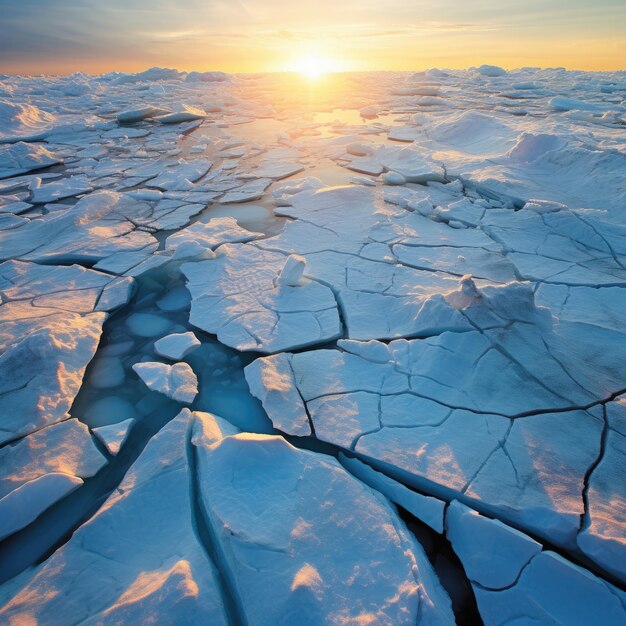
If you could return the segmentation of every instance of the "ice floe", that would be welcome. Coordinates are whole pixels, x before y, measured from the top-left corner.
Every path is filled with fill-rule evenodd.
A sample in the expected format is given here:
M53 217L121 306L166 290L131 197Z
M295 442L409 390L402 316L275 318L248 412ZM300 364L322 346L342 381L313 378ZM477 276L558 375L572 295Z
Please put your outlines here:
M448 508L446 516L447 535L473 585L481 616L486 624L504 624L513 621L528 621L582 625L598 619L604 624L616 625L623 622L626 610L620 598L620 591L605 581L549 550L543 550L543 546L526 535L495 520L489 519L455 501Z
M230 425L206 419L197 422L192 442L197 448L199 472L212 479L199 482L209 526L215 534L225 566L235 581L244 619L250 623L266 624L297 619L304 623L337 623L366 619L381 624L413 624L419 614L423 624L453 624L449 601L436 579L424 554L394 517L387 502L350 476L335 460L295 448L281 437L238 433Z
M164 620L184 610L186 616L221 624L236 619L252 624L268 624L295 616L304 623L337 623L366 616L382 624L413 624L419 615L426 624L454 624L448 600L421 549L397 520L385 500L350 476L337 462L314 453L296 450L280 437L245 434L212 415L183 411L150 442L114 495L48 562L2 588L0 613L8 619L18 619L26 612L44 617L54 611L68 618L98 621L137 618L157 610ZM38 592L60 588L73 578L73 594ZM328 516L328 503L333 503L333 515ZM251 472L261 480L249 481Z
M155 362L142 362L134 365L133 369L150 390L159 392L174 400L187 404L192 403L198 392L197 378L192 369L187 363L179 362L171 365Z
M174 334L163 337L155 342L155 351L160 355L175 361L179 361L202 345L192 331L185 333Z
M74 418L41 429L11 446L5 446L0 451L0 538L5 537L30 523L47 508L84 483L83 479L93 476L107 461L98 450L86 426Z
M167 237L165 251L172 251L174 258L180 258L193 257L208 253L210 257L214 256L210 252L223 243L246 242L263 237L260 233L252 232L239 226L236 220L232 217L218 217L205 222L200 221Z
M117 455L125 442L135 421L131 418L118 423L99 427L93 429L93 433L105 446L110 455Z
M286 264L291 262L288 256L246 245L226 244L219 248L215 259L196 263L185 264L182 269L188 280L187 284L192 296L190 320L192 324L208 332L216 334L222 342L242 350L272 352L315 344L340 337L340 321L333 292L323 284L306 278L294 286L280 280Z
M121 252L142 251L149 255L150 248L156 248L156 241L149 233L137 230L131 219L140 213L142 206L117 192L99 191L83 198L69 210L60 210L29 221L19 228L0 232L0 256L5 259L15 258L38 262L72 262L81 261L94 262ZM144 205L143 209L149 209L148 205Z

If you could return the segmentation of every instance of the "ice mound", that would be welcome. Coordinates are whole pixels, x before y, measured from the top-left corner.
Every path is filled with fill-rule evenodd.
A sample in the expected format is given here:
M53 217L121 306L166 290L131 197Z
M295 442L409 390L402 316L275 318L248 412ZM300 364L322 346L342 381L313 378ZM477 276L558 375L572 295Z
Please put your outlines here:
M498 66L490 65L482 65L475 70L482 76L493 77L498 77L503 76L507 74L506 70Z
M44 111L37 106L32 104L20 103L4 99L0 99L0 143L7 142L16 142L22 140L40 138L44 136L46 129L49 129L56 121L56 116Z
M621 223L620 210L626 200L626 155L618 151L604 151L588 143L575 140L571 137L549 133L522 133L514 147L501 157L470 171L460 168L464 180L477 188L517 199L522 204L531 198L540 198L562 203L573 209L601 209L608 219L615 223ZM589 179L588 172L593 172L593 176Z
M596 104L576 99L559 96L551 97L549 104L556 111L568 111L572 110L585 111L599 112L603 109Z
M0 146L0 179L16 176L31 171L45 168L63 162L63 159L58 157L42 146L20 142L6 146Z
M118 85L149 81L171 81L182 80L183 74L174 69L154 67L141 72L133 74L120 73L112 79L111 83Z
M192 71L187 74L185 80L189 82L225 82L230 80L230 76L224 72L218 71L212 71L202 72Z
M541 134L537 135L530 133L524 133L517 138L515 145L504 155L510 160L522 163L535 161L535 160L549 152L558 149L562 144L558 136L547 134Z
M428 136L438 142L452 148L462 150L470 154L501 154L511 145L517 136L517 131L503 119L490 114L471 110L458 113L428 127Z

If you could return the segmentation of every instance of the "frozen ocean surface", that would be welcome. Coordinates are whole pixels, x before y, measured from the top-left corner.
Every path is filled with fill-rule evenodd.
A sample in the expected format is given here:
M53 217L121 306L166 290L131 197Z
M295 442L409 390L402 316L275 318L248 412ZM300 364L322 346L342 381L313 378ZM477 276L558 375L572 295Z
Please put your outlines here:
M626 74L484 67L465 70L336 74L312 82L292 75L188 74L158 67L138 74L0 77L0 623L49 625L130 623L290 625L505 624L622 625L626 618Z

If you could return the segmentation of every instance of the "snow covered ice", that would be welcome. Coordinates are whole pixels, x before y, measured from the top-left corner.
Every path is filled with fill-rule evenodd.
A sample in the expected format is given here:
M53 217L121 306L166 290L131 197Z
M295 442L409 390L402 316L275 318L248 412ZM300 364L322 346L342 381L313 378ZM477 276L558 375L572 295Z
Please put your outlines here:
M278 75L233 75L154 68L135 74L20 77L0 75L0 623L76 623L345 624L623 624L626 620L626 104L626 72L594 73L481 66L464 70L338 74L314 96Z

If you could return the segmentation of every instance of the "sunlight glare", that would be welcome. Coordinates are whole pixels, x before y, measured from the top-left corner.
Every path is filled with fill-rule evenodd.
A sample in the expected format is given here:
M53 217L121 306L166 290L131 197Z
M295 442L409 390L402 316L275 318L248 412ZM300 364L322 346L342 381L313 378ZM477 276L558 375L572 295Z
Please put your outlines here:
M330 72L339 71L339 64L335 61L326 57L315 55L308 55L301 58L294 64L293 70L312 80L314 80Z

